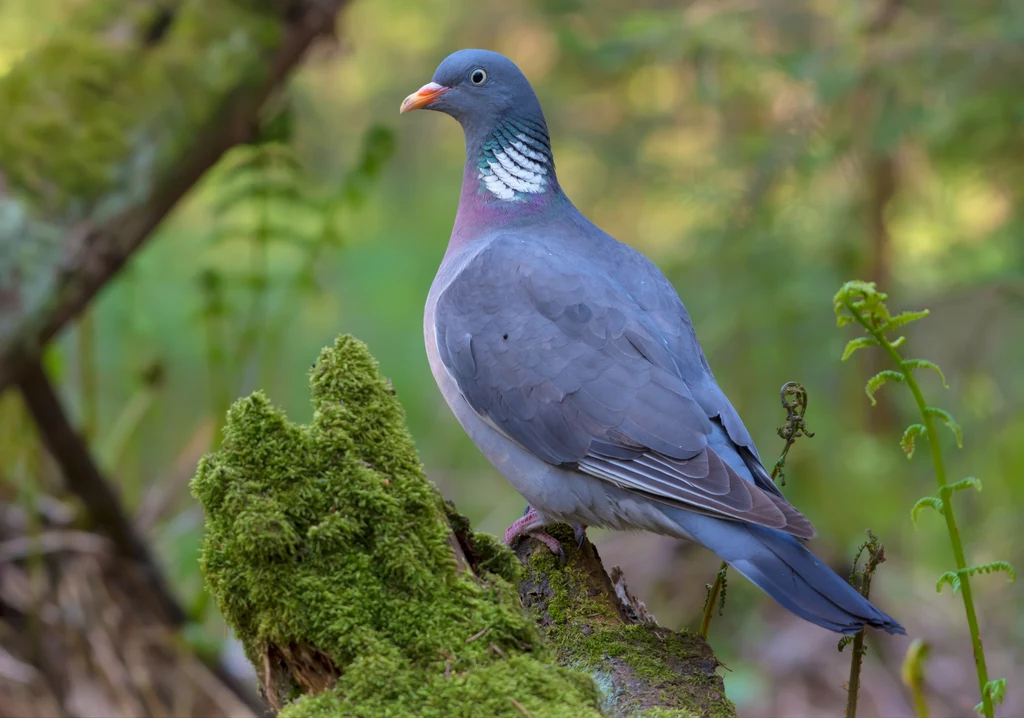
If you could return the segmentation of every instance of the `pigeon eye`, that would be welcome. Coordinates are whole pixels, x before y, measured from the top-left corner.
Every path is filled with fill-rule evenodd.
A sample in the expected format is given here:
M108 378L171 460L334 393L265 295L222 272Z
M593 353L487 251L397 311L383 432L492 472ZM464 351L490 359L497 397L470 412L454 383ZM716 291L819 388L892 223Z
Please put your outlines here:
M472 71L470 75L470 80L473 85L479 86L484 84L487 79L487 73L481 68L477 68Z

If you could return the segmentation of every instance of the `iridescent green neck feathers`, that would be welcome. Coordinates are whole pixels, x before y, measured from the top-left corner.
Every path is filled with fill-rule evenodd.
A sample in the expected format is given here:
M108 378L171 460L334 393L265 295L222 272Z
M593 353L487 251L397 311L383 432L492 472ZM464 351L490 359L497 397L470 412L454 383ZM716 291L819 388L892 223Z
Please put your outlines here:
M482 145L478 161L480 188L489 192L498 199L509 202L524 199L529 195L539 195L554 189L554 165L547 130L542 123L513 115L501 121L487 140Z

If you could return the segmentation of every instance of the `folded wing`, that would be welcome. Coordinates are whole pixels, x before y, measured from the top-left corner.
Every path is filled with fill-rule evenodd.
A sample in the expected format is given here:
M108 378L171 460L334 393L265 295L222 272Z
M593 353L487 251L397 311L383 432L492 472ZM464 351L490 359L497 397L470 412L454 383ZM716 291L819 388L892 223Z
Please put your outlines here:
M707 398L719 390L709 374L694 380L674 358L672 340L659 329L659 320L638 304L632 294L600 271L588 271L587 264L554 256L539 242L526 237L511 236L494 240L465 266L437 301L435 326L440 357L472 408L505 435L549 463L569 467L669 505L723 518L779 529L803 539L814 536L813 526L769 483L752 447L730 441L739 419L725 399L723 408Z

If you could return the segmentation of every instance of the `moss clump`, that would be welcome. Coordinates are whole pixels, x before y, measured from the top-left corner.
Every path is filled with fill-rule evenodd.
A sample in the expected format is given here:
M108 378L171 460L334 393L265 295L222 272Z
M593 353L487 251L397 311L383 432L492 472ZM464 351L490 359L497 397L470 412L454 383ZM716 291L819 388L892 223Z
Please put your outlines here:
M588 676L556 665L531 619L522 611L514 584L514 558L492 540L463 531L477 556L476 573L458 569L451 545L454 534L438 491L424 478L400 405L363 344L346 336L322 352L310 378L315 417L309 426L293 425L259 393L237 402L230 411L222 450L202 460L192 486L208 515L201 561L207 584L261 676L272 703L282 704L299 695L329 688L287 704L282 716L523 716L520 706L535 716L598 717L596 690Z
M445 508L448 521L471 565L478 573L482 571L498 575L511 584L517 584L522 574L521 566L514 553L495 537L489 534L472 531L469 519L457 512L451 502L445 502Z
M48 41L21 59L0 81L0 165L10 188L29 196L52 211L76 204L80 210L101 200L111 189L129 193L141 192L159 178L152 175L152 166L163 167L193 137L196 130L210 122L230 91L261 79L266 71L265 53L276 45L281 33L279 18L271 3L248 4L234 0L212 3L201 0L104 0L84 6Z

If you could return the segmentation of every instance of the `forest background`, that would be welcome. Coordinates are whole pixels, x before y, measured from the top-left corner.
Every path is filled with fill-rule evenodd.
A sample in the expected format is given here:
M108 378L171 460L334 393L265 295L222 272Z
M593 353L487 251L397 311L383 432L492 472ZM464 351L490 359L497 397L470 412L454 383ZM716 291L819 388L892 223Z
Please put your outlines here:
M977 700L961 604L935 592L935 578L952 563L940 519L929 514L913 526L908 509L933 486L926 460L907 461L897 439L914 414L908 395L886 387L872 408L862 387L883 361L864 351L840 365L846 334L836 327L830 298L846 278L874 280L893 297L892 309L928 307L933 315L909 328L909 346L942 366L951 388L940 400L964 426L964 449L945 436L950 477L978 476L986 490L960 497L961 528L975 564L998 558L1024 564L1018 507L1024 504L1024 28L1024 5L1010 0L869 3L829 0L691 2L356 0L341 14L338 45L316 47L267 114L262 142L233 150L198 184L158 233L51 348L46 361L103 466L142 523L190 616L190 639L233 650L203 589L197 561L203 515L186 487L199 456L216 447L226 408L236 398L260 387L296 421L310 418L305 372L320 348L345 331L366 341L397 390L429 476L481 530L500 534L525 505L464 436L433 384L422 347L422 304L450 232L462 175L462 133L443 115L398 118L400 99L426 82L445 54L468 45L495 49L513 58L532 81L546 111L561 183L578 207L606 231L651 256L680 290L716 376L746 422L766 460L781 450L779 386L800 381L811 395L807 423L816 436L799 442L788 457L786 494L819 528L814 551L843 573L868 527L884 541L887 559L873 585L873 599L933 646L927 679L935 715L966 715ZM846 655L836 652L834 636L792 617L736 576L709 639L724 664L727 693L745 717L836 714L843 706ZM665 626L694 628L719 560L702 550L659 537L593 532L606 564L623 566L631 586ZM1004 715L1024 713L1024 624L1019 587L996 576L978 583L978 604L991 675L1011 677ZM39 450L16 396L0 398L0 496L8 501L60 483L29 456ZM0 76L48 37L84 0L0 1ZM864 671L862 715L895 716L911 712L898 672L908 641L873 637Z

